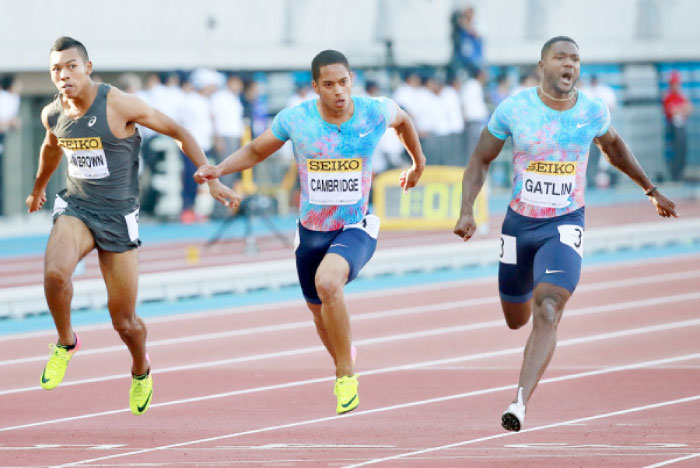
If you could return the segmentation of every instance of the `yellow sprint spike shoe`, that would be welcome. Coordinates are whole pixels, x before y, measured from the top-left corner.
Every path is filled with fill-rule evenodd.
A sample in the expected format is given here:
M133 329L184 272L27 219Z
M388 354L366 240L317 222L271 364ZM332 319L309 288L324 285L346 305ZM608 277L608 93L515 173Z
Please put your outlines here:
M43 388L49 390L54 388L62 382L69 362L74 354L80 349L80 341L76 332L75 337L76 341L74 346L71 348L58 344L50 344L49 347L52 350L48 361L41 376L40 383Z
M129 393L130 408L132 413L135 415L139 415L145 413L149 406L152 399L153 387L153 380L150 371L145 375L137 376L132 376L132 384Z
M334 393L337 397L337 406L336 410L339 415L350 411L356 408L359 404L358 385L359 387L358 377L358 373L351 376L344 376L335 380Z

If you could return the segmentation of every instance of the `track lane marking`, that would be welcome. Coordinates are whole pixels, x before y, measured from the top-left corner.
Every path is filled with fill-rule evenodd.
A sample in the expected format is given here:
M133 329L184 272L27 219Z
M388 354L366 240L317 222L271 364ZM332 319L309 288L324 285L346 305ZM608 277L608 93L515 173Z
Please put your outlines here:
M233 337L258 333L285 331L311 327L313 323L309 320L287 323L281 324L260 326L242 329L149 341L147 345L149 348ZM352 322L359 321L425 313L462 307L472 307L478 305L486 305L499 303L499 299L495 294L482 297L420 306L391 309L385 311L351 315ZM652 275L638 278L594 283L580 287L576 290L586 292L595 291L662 282L681 280L700 277L700 270L691 270L691 271L668 274ZM44 362L47 358L46 354L35 356L5 360L0 360L0 366L18 365L33 362ZM80 356L96 355L113 352L120 352L124 351L124 344L105 347L89 349L81 351ZM567 316L574 315L577 308L565 311Z
M371 370L361 373L365 376L443 365L522 353L524 347L518 347L495 351L478 353L443 359L406 364ZM271 390L276 390L332 381L332 377L317 378L238 390L234 391L151 404L150 409L161 407L185 404L260 392ZM700 325L700 318L676 323L651 326L593 335L560 341L557 347L562 347L605 340L669 330ZM4 432L32 427L66 422L110 415L128 411L128 409L119 409L57 419L0 428L0 432ZM695 356L700 357L700 353L686 356ZM505 388L515 388L514 384ZM557 377L549 380L556 381ZM583 375L589 373L579 373Z
M225 365L306 354L325 350L324 346L312 346L285 351L273 352L212 361L207 361L156 369L153 373L158 374ZM440 328L358 340L353 342L357 345L378 344L468 331L472 331L503 326L501 320L496 320L465 325ZM692 300L700 299L700 292L651 299L619 303L576 309L567 312L567 316L582 316L627 309L652 306ZM61 383L62 387L104 382L114 380L128 378L131 374L115 374L105 376L66 382ZM0 396L42 390L39 386L33 386L0 391ZM670 328L677 328L674 323L682 323L686 326L694 326L700 319L694 319L689 321L677 322L670 322ZM634 329L602 334L607 335L618 333L622 336L640 329ZM572 340L586 340L586 337L560 341L563 343ZM653 328L667 326L663 324L651 326ZM312 327L310 320L306 326Z
M518 384L503 386L394 405L346 414L341 417L334 416L318 418L262 428L176 443L88 459L57 465L51 468L65 468L117 458L161 451L169 449L228 439L326 422L341 421L351 418L452 400L493 393L514 389ZM380 461L389 460L442 449L531 432L572 424L650 409L693 401L700 400L700 394L695 396L663 402L561 422L522 430L518 433L508 432L433 448L408 453L386 458ZM700 353L693 354L606 368L593 371L567 375L554 378L542 379L539 384L559 382L597 375L608 374L621 371L661 365L679 361L700 358ZM351 466L363 466L369 462L365 463Z

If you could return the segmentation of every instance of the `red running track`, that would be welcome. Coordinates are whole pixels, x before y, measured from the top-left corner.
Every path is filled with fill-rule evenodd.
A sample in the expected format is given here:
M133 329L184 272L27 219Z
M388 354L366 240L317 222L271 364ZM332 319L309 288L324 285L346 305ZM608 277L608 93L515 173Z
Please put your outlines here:
M301 301L176 316L149 321L149 350L154 367L154 401L146 415L135 417L128 412L129 356L116 334L105 325L79 329L83 344L60 387L47 393L37 384L54 332L5 336L0 343L0 467L73 466L97 467L362 466L369 464L404 467L578 466L583 467L700 466L700 441L697 419L700 409L700 254L588 267L560 325L559 346L551 364L530 403L523 432L507 433L500 428L500 415L514 395L524 345L531 326L515 332L506 328L497 302L495 277L349 295L360 375L361 407L348 414L336 417L332 383L332 367Z

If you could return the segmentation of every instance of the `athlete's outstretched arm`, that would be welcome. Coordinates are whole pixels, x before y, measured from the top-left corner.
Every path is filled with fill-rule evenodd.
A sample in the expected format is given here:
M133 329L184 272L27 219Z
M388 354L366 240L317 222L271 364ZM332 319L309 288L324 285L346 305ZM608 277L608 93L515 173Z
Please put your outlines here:
M454 233L466 241L472 237L476 229L476 224L473 215L473 204L485 181L490 165L496 158L504 145L505 141L493 136L487 128L484 128L477 144L469 160L463 176L462 187L462 200L460 216L454 229Z
M109 92L108 102L111 109L127 123L137 123L174 139L184 154L198 167L208 164L206 156L190 132L167 115L155 109L136 96L121 91L116 88ZM231 189L222 184L216 179L212 179L209 184L210 192L213 198L225 205L236 207L240 202L240 196Z
M29 213L40 210L46 201L46 195L45 191L50 178L60 163L63 153L57 138L50 130L47 117L48 108L44 108L41 115L41 119L42 123L46 129L46 134L40 150L39 164L32 192L27 198L25 202Z
M652 183L634 155L625 142L611 125L608 131L603 135L595 140L596 143L612 165L624 173L640 186L646 193L657 210L658 214L663 217L678 216L675 210L675 203L660 193Z
M224 175L245 170L251 168L264 160L282 147L285 142L275 137L271 130L268 129L252 141L230 155L223 161L215 166L206 165L199 168L195 174L195 180L199 183L217 178Z
M413 165L408 171L404 171L400 177L400 185L405 191L416 185L425 167L426 159L423 153L417 132L410 117L404 110L397 106L397 113L395 118L390 126L395 128L397 134L413 161Z

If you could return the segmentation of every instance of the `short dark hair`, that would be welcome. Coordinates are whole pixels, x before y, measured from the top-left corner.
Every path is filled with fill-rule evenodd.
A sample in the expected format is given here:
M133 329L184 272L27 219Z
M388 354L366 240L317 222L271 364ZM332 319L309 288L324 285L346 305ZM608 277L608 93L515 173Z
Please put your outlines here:
M317 81L320 74L320 68L327 65L338 64L343 64L349 71L350 67L347 59L341 52L334 50L324 50L316 55L312 61L311 67L313 80Z
M541 59L544 59L547 53L551 48L554 43L564 41L573 43L577 48L579 48L578 44L571 37L565 36L556 36L546 41L541 50Z
M0 76L0 90L2 90L9 91L15 81L15 76L10 74L11 75Z
M63 36L56 39L49 53L54 52L67 50L72 48L76 48L78 52L86 63L89 61L88 53L84 45L79 41L70 37L66 36Z

